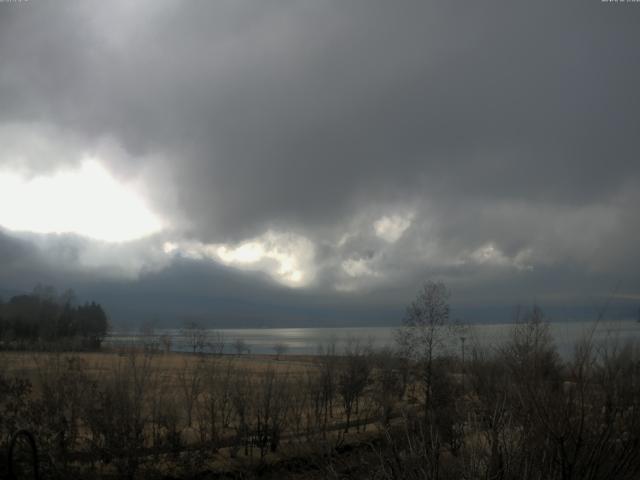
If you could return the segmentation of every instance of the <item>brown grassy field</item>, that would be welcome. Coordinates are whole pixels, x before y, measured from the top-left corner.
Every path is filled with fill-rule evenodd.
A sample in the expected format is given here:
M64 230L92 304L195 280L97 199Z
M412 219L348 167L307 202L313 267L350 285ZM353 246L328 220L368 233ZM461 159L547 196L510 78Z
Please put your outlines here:
M344 359L337 357L254 355L202 355L179 353L148 353L122 350L107 352L56 353L42 352L0 352L0 375L28 380L31 386L27 397L48 415L31 422L41 441L49 450L55 450L59 426L56 416L65 417L66 455L70 458L93 458L98 442L101 454L124 456L134 450L137 456L135 469L162 471L197 469L215 471L246 470L251 463L278 465L294 457L312 458L319 451L317 441L327 448L361 440L367 425L374 421L373 403L363 399L350 418L351 430L345 433L345 411L336 394L337 369ZM119 467L115 461L101 464L99 471L102 476L124 474L129 467L124 459ZM322 394L322 373L328 368L333 369L330 392ZM122 422L140 425L140 431L118 432ZM110 436L125 447L109 446ZM315 387L315 401L306 393ZM110 425L103 425L102 418L107 418Z
M283 356L279 358L275 355L234 355L206 356L172 352L168 354L156 354L150 355L154 370L160 371L169 378L175 375L178 370L188 366L194 366L204 361L210 364L221 366L230 362L237 368L256 374L272 369L282 372L285 371L293 375L299 375L317 368L317 357L306 355L295 356L291 355ZM85 366L88 373L98 377L102 374L111 370L125 357L131 354L144 355L141 351L110 351L67 353L33 352L0 352L0 370L11 375L18 375L36 380L38 370L51 361L68 358L78 358Z

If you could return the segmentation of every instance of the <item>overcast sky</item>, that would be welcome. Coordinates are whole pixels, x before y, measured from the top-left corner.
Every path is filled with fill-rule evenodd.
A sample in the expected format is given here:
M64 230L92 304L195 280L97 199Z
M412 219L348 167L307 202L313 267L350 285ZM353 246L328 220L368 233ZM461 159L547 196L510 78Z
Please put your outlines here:
M594 305L611 294L626 305L640 304L640 48L640 3L609 3L598 0L516 2L340 1L30 1L0 3L0 294L6 297L42 281L104 302L115 322L135 322L155 317L168 321L191 315L212 323L309 325L396 322L423 280L445 280L461 316L485 319L482 308L535 302L566 310Z

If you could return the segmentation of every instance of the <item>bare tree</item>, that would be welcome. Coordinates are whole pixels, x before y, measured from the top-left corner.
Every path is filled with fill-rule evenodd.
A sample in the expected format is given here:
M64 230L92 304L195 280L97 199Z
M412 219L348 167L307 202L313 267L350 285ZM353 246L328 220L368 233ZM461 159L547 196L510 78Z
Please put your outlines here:
M259 447L261 459L265 456L269 449L274 453L278 448L283 431L286 425L287 414L290 404L288 374L279 374L274 370L270 368L261 375L255 387L253 399L253 433L255 445Z
M140 327L139 333L140 333L142 343L144 350L150 352L150 353L157 352L160 344L159 339L155 332L155 326L156 322L154 320L150 320L143 323Z
M243 446L245 455L249 455L252 450L251 433L252 428L251 423L253 416L252 410L255 402L252 396L253 386L251 380L251 375L248 369L236 369L231 388L231 402L233 406L234 418L233 426L236 432L236 439L230 453L233 458L237 453L237 449Z
M238 338L233 342L233 347L237 354L241 355L246 352L248 353L250 350L248 346L244 340L240 338Z
M184 338L186 343L192 351L194 353L202 353L207 343L207 331L198 322L190 320L185 321L181 332Z
M228 361L223 364L217 360L207 362L204 374L202 393L197 404L198 422L202 441L209 440L216 448L223 432L229 425L233 409L231 398L231 389L233 378L236 374L232 361Z
M224 351L226 341L223 333L219 331L213 331L208 334L207 338L207 342L208 346L213 354L217 355L221 355Z
M202 390L204 367L203 363L199 359L194 365L185 357L182 368L178 372L177 376L179 385L183 395L184 404L187 417L187 426L192 427L193 411L198 398Z
M300 441L305 441L309 438L304 439L303 433L309 433L309 431L312 409L310 401L312 396L312 391L306 387L314 384L309 382L309 371L306 376L301 376L291 380L290 381L289 395L290 399L290 407L288 411L288 418L287 422L290 426L292 433L292 439L296 439ZM307 428L306 432L303 428Z
M125 357L119 357L113 368L94 388L88 389L84 411L84 422L90 435L90 442L93 450L104 461L113 461L121 478L133 479L143 459L143 452L145 444L145 433L150 425L151 411L148 407L151 400L157 393L150 388L155 385L154 378L156 373L152 367L152 357L148 355L140 356L132 354Z
M422 384L425 404L425 413L429 412L432 393L434 356L444 345L445 339L451 335L448 330L450 309L449 302L450 292L443 282L426 281L423 285L415 300L408 306L402 327L397 331L396 339L401 349L407 357L412 358L418 362L421 367L420 380Z
M273 348L277 356L277 360L280 360L280 356L285 355L287 352L289 348L287 344L283 342L279 342L275 344Z
M400 360L391 349L384 349L376 353L373 359L375 367L375 379L374 400L379 408L381 419L384 426L388 425L394 407L399 397L403 396L402 372Z
M33 400L31 420L37 427L35 432L39 438L40 443L44 444L48 450L62 465L66 467L67 455L76 442L80 434L79 424L82 415L83 397L84 391L89 388L91 383L86 374L86 363L79 356L56 353L40 358L33 356L34 362L37 366L38 381L36 385L39 394L37 400Z
M338 391L342 399L343 407L346 421L345 426L345 433L347 433L351 425L352 413L358 413L360 401L365 389L369 382L371 373L371 360L369 354L370 350L363 348L357 340L349 338L345 352L345 360L340 372L338 380Z
M173 341L172 337L169 334L166 333L162 334L160 338L160 342L162 346L163 352L167 354L171 352L171 349Z

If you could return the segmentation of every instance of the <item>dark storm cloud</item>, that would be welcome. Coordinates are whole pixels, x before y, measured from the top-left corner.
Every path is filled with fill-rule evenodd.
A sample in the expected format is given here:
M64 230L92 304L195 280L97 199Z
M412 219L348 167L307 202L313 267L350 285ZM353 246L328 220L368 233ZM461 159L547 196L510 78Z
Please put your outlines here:
M0 5L0 127L4 133L32 127L56 149L47 163L36 150L15 161L37 171L80 159L67 151L95 150L107 139L120 153L104 159L116 176L144 171L155 207L169 217L181 235L205 243L237 241L258 236L271 229L304 235L315 244L316 292L367 290L412 291L417 280L434 275L450 280L469 296L517 297L555 283L548 279L584 279L569 291L606 289L621 278L630 292L640 289L633 267L640 228L636 212L640 175L638 122L640 71L637 53L639 9L632 4L611 5L594 0L559 2L190 2L151 2L133 5L122 2L34 2ZM411 220L398 241L385 241L371 227L379 218L398 214Z

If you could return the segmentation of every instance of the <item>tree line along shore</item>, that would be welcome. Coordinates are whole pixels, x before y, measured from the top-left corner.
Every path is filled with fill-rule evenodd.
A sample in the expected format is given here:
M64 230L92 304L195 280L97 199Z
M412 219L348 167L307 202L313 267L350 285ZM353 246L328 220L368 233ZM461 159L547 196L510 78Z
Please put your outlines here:
M6 303L0 299L0 349L11 350L41 350L45 349L90 350L99 349L108 331L108 318L101 305L95 302L89 302L79 305L74 304L75 295L70 289L58 296L52 287L37 286L31 294L14 295Z

